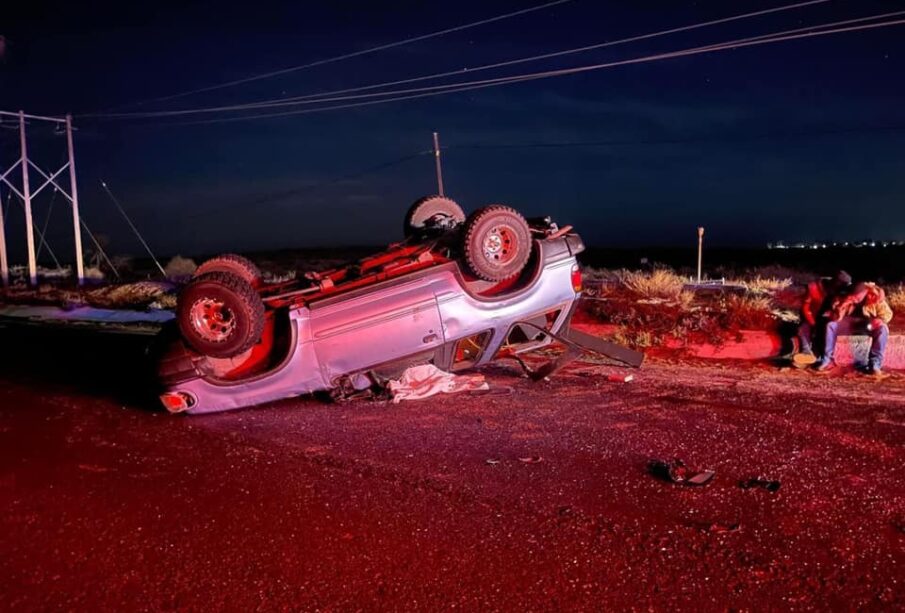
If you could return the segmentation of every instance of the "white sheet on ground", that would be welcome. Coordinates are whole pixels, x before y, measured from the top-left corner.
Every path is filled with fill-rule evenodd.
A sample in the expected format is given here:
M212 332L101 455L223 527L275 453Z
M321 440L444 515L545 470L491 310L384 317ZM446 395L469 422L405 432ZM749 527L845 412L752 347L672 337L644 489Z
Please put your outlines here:
M481 374L457 375L443 371L431 364L414 366L408 368L399 379L389 381L388 386L393 396L393 403L398 403L404 400L420 400L441 393L454 393L468 391L486 390L490 388Z

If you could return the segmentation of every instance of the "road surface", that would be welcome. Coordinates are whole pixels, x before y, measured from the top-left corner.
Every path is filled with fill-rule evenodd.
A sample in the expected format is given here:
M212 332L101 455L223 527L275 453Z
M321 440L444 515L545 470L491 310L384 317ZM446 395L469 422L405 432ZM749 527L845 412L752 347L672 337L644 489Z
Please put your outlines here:
M202 417L171 416L143 407L136 344L125 337L103 343L70 342L62 348L6 335L0 372L0 610L400 610L624 610L903 609L905 580L905 378L872 382L853 376L822 377L761 366L686 364L654 359L627 384L608 381L612 367L580 363L548 382L532 384L507 362L487 370L492 391L398 405L367 400L338 405L299 398L249 410ZM659 481L646 472L647 460L675 458L717 472L712 483L696 489ZM780 490L742 489L737 483L752 476L780 480Z

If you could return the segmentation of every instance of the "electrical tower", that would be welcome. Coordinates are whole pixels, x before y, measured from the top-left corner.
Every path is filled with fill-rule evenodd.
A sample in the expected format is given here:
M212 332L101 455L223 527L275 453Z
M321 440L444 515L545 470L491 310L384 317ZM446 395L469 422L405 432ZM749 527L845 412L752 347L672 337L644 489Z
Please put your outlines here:
M29 278L32 285L37 285L37 268L32 210L32 201L42 190L51 185L70 201L72 212L77 279L80 286L84 280L84 268L82 250L71 114L62 118L31 115L21 111L17 113L0 111L0 121L4 117L18 118L20 158L0 174L0 181L21 199L25 212ZM37 122L48 122L65 129L68 156L65 164L54 172L47 172L28 158L26 131L26 120ZM0 206L0 275L5 286L9 284L9 275L6 245L5 220ZM58 177L67 169L69 176L69 191L63 189L58 181ZM36 172L43 181L37 189L31 190L30 176ZM12 179L20 175L20 182L18 188Z

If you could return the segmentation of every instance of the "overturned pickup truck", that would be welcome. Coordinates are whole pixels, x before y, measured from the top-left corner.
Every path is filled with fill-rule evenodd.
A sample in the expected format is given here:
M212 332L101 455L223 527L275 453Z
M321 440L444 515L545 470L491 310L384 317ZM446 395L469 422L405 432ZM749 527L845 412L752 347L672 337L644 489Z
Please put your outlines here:
M534 373L538 377L552 373L564 360L577 355L579 344L637 367L644 356L569 330L568 325L581 291L581 275L576 257L585 247L569 226L560 228L548 218L527 220L509 206L493 205L478 209L467 218L455 201L432 195L413 203L404 220L404 240L383 252L346 266L284 283L265 283L253 262L230 254L205 261L179 296L176 316L180 334L159 363L159 372L164 389L160 399L170 412L203 413L227 410L318 391L340 396L367 389L398 375L411 365L430 363L450 373L473 368L500 357L514 357L557 340L568 346L563 358Z

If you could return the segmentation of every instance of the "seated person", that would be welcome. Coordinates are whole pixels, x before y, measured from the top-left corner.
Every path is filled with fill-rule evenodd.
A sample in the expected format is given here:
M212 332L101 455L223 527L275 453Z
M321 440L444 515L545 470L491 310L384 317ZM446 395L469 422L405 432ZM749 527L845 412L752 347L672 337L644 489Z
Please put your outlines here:
M822 314L831 309L833 302L849 288L852 281L851 277L847 272L840 270L832 277L823 277L808 284L807 294L801 308L801 322L798 330L799 350L792 358L795 364L800 367L810 365L817 361L812 348L813 335L818 330L822 330L823 323Z
M823 357L814 366L817 371L826 371L833 368L836 340L839 335L867 335L872 337L867 366L865 370L867 374L877 375L881 373L886 346L889 334L888 323L893 318L893 312L886 300L884 290L874 283L859 283L850 294L836 299L827 315L825 334L825 344Z

